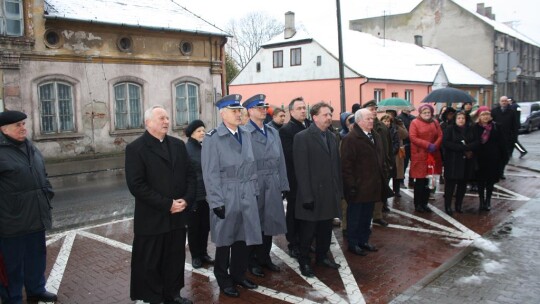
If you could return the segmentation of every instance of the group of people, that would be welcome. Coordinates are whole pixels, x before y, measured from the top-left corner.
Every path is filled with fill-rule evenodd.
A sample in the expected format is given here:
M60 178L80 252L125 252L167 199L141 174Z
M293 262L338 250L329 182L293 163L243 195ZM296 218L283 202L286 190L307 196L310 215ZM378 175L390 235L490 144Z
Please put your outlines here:
M464 104L460 111L446 109L442 123L437 120L432 105L421 104L416 118L408 112L387 111L381 119L377 119L377 102L370 101L340 115L342 130L332 127L333 107L325 102L316 103L308 110L302 97L294 98L288 105L290 120L285 124L285 110L275 108L269 121L265 94L258 94L241 103L241 95L228 95L215 102L223 122L207 133L202 120L193 120L185 130L187 142L169 135L169 115L164 107L154 106L144 113L145 133L126 147L125 171L128 188L135 198L134 229L131 270L131 299L153 303L192 303L179 294L184 282L185 244L187 239L194 269L211 263L220 289L225 296L239 297L238 285L249 290L259 287L245 275L249 271L253 276L264 277L266 271L279 272L280 268L270 257L273 236L285 234L290 256L297 259L302 276L313 277L311 253L315 254L315 264L337 270L341 266L329 256L333 219L340 218L350 253L361 256L379 250L369 240L372 222L387 227L382 214L389 209L386 199L400 195L400 187L404 187L405 170L410 160L409 185L414 184L414 204L416 212L431 212L428 203L434 175L445 173L445 211L452 216L451 198L456 197L455 210L460 213L467 183L474 181L478 187L481 210L490 210L494 184L501 179L517 138L518 122L506 96L501 97L499 106L491 110L483 105L476 110L477 122L471 115L470 104ZM23 284L29 300L56 301L56 295L45 290L45 230L51 226L50 201L54 193L47 179L42 156L26 137L25 114L17 111L0 112L0 170L1 174L0 263L5 266L10 288L0 288L3 303L21 303ZM10 205L23 200L30 203L22 205L25 220L9 215ZM207 254L208 233L216 247L214 259ZM249 118L242 122L243 110Z

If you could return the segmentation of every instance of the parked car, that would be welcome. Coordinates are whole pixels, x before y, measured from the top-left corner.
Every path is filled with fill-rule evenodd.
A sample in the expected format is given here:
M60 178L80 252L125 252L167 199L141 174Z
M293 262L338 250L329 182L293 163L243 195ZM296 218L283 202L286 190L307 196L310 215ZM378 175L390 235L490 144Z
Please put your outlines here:
M531 132L536 129L540 127L540 102L517 102L521 109L520 122L520 127L519 132Z

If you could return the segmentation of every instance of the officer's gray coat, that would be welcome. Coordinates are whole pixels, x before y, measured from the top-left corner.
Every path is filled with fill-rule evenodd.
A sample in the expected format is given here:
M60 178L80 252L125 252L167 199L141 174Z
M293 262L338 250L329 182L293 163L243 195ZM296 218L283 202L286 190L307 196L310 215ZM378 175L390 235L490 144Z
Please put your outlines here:
M277 235L287 233L282 195L282 191L289 191L289 187L284 156L280 138L278 131L271 127L266 127L267 138L250 122L244 126L246 130L251 133L251 139L253 151L256 160L259 192L258 203L259 216L261 221L261 228L265 235Z
M261 230L256 198L258 194L256 165L251 143L251 135L242 127L238 128L242 138L242 145L238 142L225 126L221 124L215 129L207 133L202 144L202 154L201 159L204 181L207 194L206 198L210 206L211 238L217 247L228 246L237 241L245 241L247 245L262 244ZM225 206L225 218L220 220L211 209Z

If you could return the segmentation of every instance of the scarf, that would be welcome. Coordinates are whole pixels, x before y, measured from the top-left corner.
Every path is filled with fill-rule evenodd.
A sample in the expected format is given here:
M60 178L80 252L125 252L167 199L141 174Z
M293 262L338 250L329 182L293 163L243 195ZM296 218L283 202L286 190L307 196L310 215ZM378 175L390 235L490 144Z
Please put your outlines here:
M493 124L489 123L484 126L482 126L484 129L482 134L481 135L481 143L484 144L489 140L490 134L493 127Z

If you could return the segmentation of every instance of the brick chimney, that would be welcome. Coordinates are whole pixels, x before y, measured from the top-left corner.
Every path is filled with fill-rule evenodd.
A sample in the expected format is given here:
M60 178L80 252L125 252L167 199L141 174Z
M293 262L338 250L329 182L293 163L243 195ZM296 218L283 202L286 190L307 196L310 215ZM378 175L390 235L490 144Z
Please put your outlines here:
M289 11L285 13L285 25L284 38L287 39L291 38L296 34L295 23L295 16L294 12Z
M477 3L477 7L476 12L481 15L484 16L485 16L485 8L484 3Z
M423 36L421 35L414 35L414 43L418 46L423 47Z

